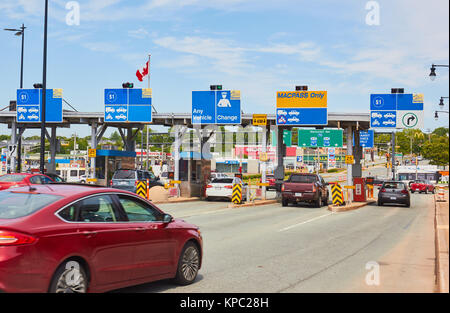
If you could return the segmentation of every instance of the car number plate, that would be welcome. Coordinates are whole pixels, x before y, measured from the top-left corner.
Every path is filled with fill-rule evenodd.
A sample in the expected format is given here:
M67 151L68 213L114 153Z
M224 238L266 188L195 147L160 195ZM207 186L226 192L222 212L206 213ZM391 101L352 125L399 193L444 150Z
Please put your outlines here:
M396 197L390 197L391 200L396 200Z
M119 182L119 185L126 185L129 183L125 182Z
M302 196L302 193L295 193L295 196L300 197Z

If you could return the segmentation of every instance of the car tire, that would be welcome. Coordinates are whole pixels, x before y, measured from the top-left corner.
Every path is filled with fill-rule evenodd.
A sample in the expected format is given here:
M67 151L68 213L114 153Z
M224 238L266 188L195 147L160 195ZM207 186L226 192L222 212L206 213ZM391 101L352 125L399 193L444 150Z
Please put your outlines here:
M411 193L415 193L415 190L411 190Z
M407 208L411 207L410 206L410 202L407 202L406 205Z
M49 290L50 293L86 293L88 286L88 277L84 268L79 262L72 260L68 260L59 266L55 272L52 279Z
M435 188L433 188L431 192L433 193L431 194L435 194Z
M180 285L188 285L194 282L197 276L200 266L200 253L199 249L196 244L192 242L188 242L184 247L180 255L178 263L177 273L175 277L175 282Z
M282 205L283 207L287 207L289 205L289 201L286 199L282 199Z
M383 202L379 200L377 202L378 207L379 206L383 206Z
M318 200L317 199L314 203L314 207L317 208L321 208L322 204L322 199L323 198L319 197Z

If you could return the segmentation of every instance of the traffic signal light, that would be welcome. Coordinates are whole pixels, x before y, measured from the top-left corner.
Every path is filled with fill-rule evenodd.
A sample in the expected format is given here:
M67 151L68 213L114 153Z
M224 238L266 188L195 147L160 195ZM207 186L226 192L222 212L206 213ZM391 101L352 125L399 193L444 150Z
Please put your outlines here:
M35 83L37 84L33 84L33 87L36 89L42 89L43 88L43 84L39 83Z
M308 90L308 86L295 86L295 90L298 91L306 91Z
M222 87L222 85L211 85L210 88L210 90L220 90L218 91L223 90Z
M124 88L133 88L134 86L134 84L132 83L126 82L128 83L123 83L122 86Z

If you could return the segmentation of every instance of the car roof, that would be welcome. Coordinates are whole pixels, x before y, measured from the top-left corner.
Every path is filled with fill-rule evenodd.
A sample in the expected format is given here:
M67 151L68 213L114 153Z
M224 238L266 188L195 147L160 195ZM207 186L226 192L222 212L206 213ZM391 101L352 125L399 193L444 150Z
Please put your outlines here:
M83 194L90 193L115 192L123 192L128 193L128 192L111 188L100 187L93 185L78 184L74 184L54 183L56 184L33 185L31 192L36 193L49 194L66 197L73 196L79 194ZM4 191L9 192L30 192L30 187L20 187Z

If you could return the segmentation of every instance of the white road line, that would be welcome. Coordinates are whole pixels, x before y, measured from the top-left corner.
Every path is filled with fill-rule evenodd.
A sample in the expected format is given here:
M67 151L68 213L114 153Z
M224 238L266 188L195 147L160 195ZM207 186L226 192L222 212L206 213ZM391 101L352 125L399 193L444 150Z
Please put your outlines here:
M279 230L278 232L283 232L301 225L314 221L324 217L329 216L335 213L333 212L326 214L304 221L300 223L295 224Z
M193 212L191 213L187 213L187 215L184 215L176 218L182 218L198 216L211 214L224 212L226 211L230 211L230 209L228 208L226 209L224 209L212 211L197 213Z

